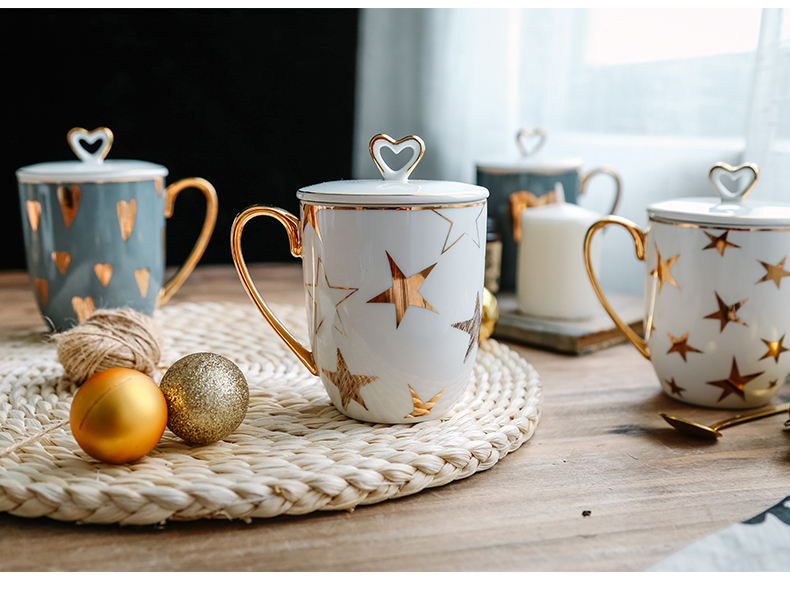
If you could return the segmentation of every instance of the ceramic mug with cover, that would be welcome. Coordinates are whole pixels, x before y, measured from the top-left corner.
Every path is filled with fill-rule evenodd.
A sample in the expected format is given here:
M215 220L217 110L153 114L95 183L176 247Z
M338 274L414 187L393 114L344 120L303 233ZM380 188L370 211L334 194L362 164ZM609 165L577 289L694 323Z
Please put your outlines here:
M312 374L318 375L336 408L347 416L364 421L384 423L409 423L436 419L446 414L461 397L471 372L477 350L482 316L487 189L477 186L454 182L407 179L424 152L424 142L415 136L397 140L379 134L370 141L371 154L385 179L328 182L299 189L300 218L275 207L253 206L237 216L231 233L233 258L243 284L254 304ZM241 252L242 231L246 222L260 215L275 217L288 231L292 255L302 259L309 337L309 350L278 321L252 282ZM400 169L392 169L382 151L392 154L411 153L409 161Z
M156 306L167 301L183 283L199 261L212 234L217 214L217 196L212 184L200 178L187 178L166 186L164 181L169 171L163 166L143 161L105 160L113 142L113 134L107 127L89 131L75 127L68 134L68 142L80 161L47 162L23 167L16 172L21 208L28 271L42 315L53 330L66 330L89 316L94 309L126 307L151 315ZM165 260L165 221L172 215L176 196L188 186L202 191L207 201L207 212L199 238L185 263L169 281L164 282ZM90 145L98 146L91 152Z

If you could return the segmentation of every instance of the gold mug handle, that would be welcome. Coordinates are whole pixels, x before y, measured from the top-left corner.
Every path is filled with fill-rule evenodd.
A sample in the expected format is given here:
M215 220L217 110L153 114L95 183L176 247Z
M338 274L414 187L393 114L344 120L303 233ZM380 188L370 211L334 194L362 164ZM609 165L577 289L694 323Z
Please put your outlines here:
M298 358L313 375L318 375L318 369L315 363L312 352L307 349L294 337L269 308L266 302L259 293L252 280L242 254L241 245L242 232L246 223L255 217L263 215L275 218L284 226L288 234L291 248L291 254L295 257L302 257L302 248L300 220L288 212L278 208L261 206L252 206L239 213L233 223L231 231L231 245L232 257L243 286L252 301L275 331Z
M176 198L180 192L187 188L197 188L204 194L207 204L206 215L202 229L191 252L182 266L163 286L158 297L157 304L162 305L168 301L183 284L194 269L202 256L212 235L216 222L218 210L217 194L213 186L207 181L201 178L187 178L178 181L168 186L165 191L165 217L170 218L173 214L174 205Z
M584 257L587 272L595 293L606 311L629 342L646 358L650 360L650 353L645 339L638 335L635 331L622 321L608 302L601 288L593 271L591 259L591 245L594 234L600 229L610 224L622 226L630 233L634 240L636 256L639 260L644 261L645 255L646 237L644 231L631 221L617 216L609 216L594 223L587 231L584 242Z
M618 171L612 167L608 166L603 166L591 170L580 177L579 194L583 194L586 190L587 185L590 179L597 175L602 174L610 176L614 180L616 188L614 200L611 208L608 212L609 215L614 214L619 204L621 196L622 184L620 176Z

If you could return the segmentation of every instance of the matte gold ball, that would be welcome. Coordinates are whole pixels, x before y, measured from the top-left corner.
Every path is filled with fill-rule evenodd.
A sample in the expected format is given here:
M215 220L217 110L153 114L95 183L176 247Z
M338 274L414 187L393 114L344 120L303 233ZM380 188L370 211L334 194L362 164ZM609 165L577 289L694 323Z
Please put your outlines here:
M190 443L206 444L221 440L235 431L244 419L249 403L249 388L243 373L235 364L223 356L212 353L196 353L182 358L173 364L165 374L160 383L161 390L166 400L168 412L167 426L176 435Z
M161 438L167 421L167 406L162 392L151 378L136 370L121 368L114 368L102 371L89 378L79 389L75 395L70 408L70 420L73 436L83 450L96 459L111 463L121 463L133 461L145 455L154 448Z

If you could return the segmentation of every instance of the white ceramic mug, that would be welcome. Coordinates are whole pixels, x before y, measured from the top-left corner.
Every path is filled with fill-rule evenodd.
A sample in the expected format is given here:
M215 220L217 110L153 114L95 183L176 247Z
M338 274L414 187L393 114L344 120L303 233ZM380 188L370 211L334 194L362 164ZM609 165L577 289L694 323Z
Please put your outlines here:
M678 400L709 407L740 409L768 405L783 384L790 370L790 304L790 272L783 267L790 253L790 207L743 201L756 182L759 172L756 165L747 164L734 168L725 164L716 164L708 175L722 200L684 199L663 202L648 208L649 221L646 232L628 220L612 216L596 222L586 234L585 252L588 274L601 303L630 342L651 361L665 393ZM637 257L645 262L645 338L640 337L616 315L600 289L590 263L590 245L595 232L610 223L626 228L634 239Z
M418 422L443 416L458 401L468 380L476 354L482 314L487 189L467 184L406 179L424 152L424 143L415 136L396 141L382 134L371 140L371 154L386 179L330 182L299 189L301 219L274 207L252 206L237 216L232 229L232 253L242 282L252 301L305 366L321 379L334 405L347 416L366 421L386 423ZM306 349L274 316L253 284L241 253L242 228L250 219L260 215L275 217L289 233L292 255L302 258L311 350ZM411 160L400 169L391 169L381 151L399 154L408 148L412 153Z

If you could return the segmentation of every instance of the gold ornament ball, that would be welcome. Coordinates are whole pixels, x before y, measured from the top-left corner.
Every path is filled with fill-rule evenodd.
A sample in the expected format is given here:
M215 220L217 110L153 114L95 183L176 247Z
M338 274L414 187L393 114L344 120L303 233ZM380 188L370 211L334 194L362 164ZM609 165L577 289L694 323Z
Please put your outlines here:
M161 380L160 387L166 399L168 411L167 427L175 434L189 443L205 444L219 441L234 432L244 419L249 403L249 388L243 373L235 364L223 356L212 353L196 353L182 358L172 365Z
M496 297L486 288L483 289L483 304L482 319L480 333L480 342L486 340L493 334L499 315L498 303Z
M112 368L100 372L91 377L79 388L72 401L70 412L70 422L73 435L78 444L87 454L100 461L118 464L140 459L154 448L163 435L167 420L167 406L163 394L152 379L139 371L123 368Z

